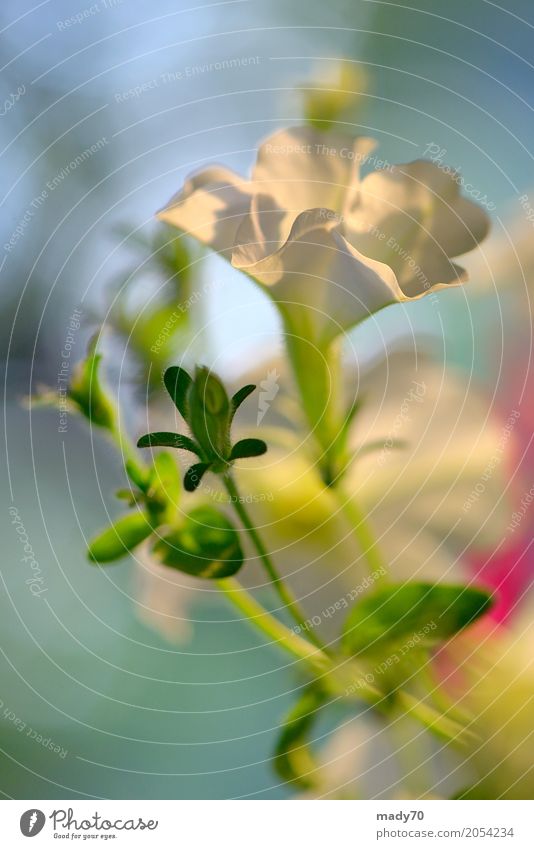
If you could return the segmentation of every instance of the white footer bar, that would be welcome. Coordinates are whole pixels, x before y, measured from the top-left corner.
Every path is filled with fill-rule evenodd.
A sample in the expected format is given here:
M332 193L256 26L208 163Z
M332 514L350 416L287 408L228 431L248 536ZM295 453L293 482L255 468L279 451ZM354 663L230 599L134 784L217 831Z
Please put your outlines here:
M316 847L367 849L373 846L418 849L442 849L466 847L486 847L528 849L534 848L534 832L531 801L519 801L207 801L113 800L99 801L11 801L0 801L0 825L1 845L7 847L30 846L41 847L69 845L172 847L219 849L306 849ZM35 844L28 842L34 836Z

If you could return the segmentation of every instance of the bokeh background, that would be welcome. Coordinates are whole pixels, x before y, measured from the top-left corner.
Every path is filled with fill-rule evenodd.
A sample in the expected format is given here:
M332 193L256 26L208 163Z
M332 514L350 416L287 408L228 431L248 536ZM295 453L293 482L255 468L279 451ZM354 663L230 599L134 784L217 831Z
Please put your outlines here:
M419 331L434 339L434 357L462 369L485 389L492 409L506 411L522 403L530 376L531 324L529 248L533 230L520 196L533 194L534 15L529 0L511 0L502 6L487 0L412 0L405 4L375 0L223 0L219 2L108 0L81 2L3 0L0 10L0 128L2 176L0 335L5 372L5 441L0 599L0 792L7 798L285 798L290 792L273 777L269 761L277 724L292 702L293 670L233 615L215 593L189 608L195 626L181 643L174 642L136 609L138 575L127 561L104 573L86 563L83 541L118 511L112 492L123 482L119 459L109 446L72 417L66 433L59 433L56 411L29 409L22 400L41 383L54 388L72 311L81 310L81 325L72 344L80 357L92 332L109 319L116 287L145 256L130 233L153 233L153 213L167 201L190 171L216 160L244 173L251 166L258 141L280 127L302 122L306 89L334 75L340 59L352 60L361 71L360 95L345 118L347 130L376 136L384 159L403 162L422 156L432 144L493 204L491 238L467 264L473 282L433 302L388 309L353 339L366 353L389 339ZM131 306L166 284L172 303L205 286L193 309L202 329L194 344L204 360L229 377L279 339L278 321L266 297L220 259L195 253L193 279L166 281L160 270L144 269ZM134 387L139 365L122 361L127 346L118 333L110 342L110 381L119 378L127 426L135 436L142 426L142 405ZM44 595L33 596L8 510L16 506L42 571Z

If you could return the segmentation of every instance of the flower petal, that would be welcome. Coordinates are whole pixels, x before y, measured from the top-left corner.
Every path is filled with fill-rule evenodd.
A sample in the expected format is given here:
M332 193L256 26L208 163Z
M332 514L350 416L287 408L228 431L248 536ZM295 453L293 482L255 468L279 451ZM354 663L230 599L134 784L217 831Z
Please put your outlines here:
M298 330L302 325L314 330L314 342L320 345L327 343L341 332L390 303L405 298L390 267L362 255L345 240L338 228L340 221L333 211L324 208L308 210L298 215L284 244L272 252L273 242L265 242L258 234L258 215L249 215L244 218L237 235L237 244L232 256L232 264L267 287L271 296L291 318L293 327Z
M419 160L408 164L396 166L369 174L363 181L356 201L348 212L345 227L346 236L361 252L389 265L395 270L400 285L406 295L412 297L422 294L434 284L459 284L467 278L465 272L453 263L450 258L471 250L483 239L489 229L488 217L481 207L461 196L457 177L430 162Z
M280 208L292 213L291 223L299 211L319 207L328 207L340 214L343 210L347 195L357 189L360 181L359 174L360 166L377 144L373 139L366 137L354 137L335 131L321 132L310 127L296 127L273 134L260 147L251 180L254 193L269 194Z
M249 210L250 204L249 184L231 170L215 165L191 177L185 183L182 190L172 197L168 204L157 213L158 218L185 231L214 250L229 257L233 247L236 233L243 216Z

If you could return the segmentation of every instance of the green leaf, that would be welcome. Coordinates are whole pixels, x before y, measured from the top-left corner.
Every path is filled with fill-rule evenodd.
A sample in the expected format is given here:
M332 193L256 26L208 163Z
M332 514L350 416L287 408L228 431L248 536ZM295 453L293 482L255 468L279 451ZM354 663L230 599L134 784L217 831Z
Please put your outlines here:
M153 532L154 528L146 515L140 512L136 512L122 517L91 541L88 548L88 558L94 562L104 563L119 559L137 546Z
M239 539L239 534L224 514L210 506L201 506L191 511L186 517L182 526L174 530L156 543L153 551L163 564L200 578L217 579L232 576L241 568L244 558Z
M198 487L203 476L209 468L211 464L202 462L193 465L188 469L184 477L184 489L188 492L194 492Z
M313 775L318 770L307 740L320 708L325 704L326 697L321 689L314 685L305 691L286 719L276 746L274 760L274 766L279 776L286 781L296 784L305 789L313 787L316 782Z
M187 397L188 391L192 383L192 379L186 370L178 366L174 366L167 369L164 374L164 384L169 394L185 421L189 421L189 415Z
M153 465L150 476L150 485L147 495L149 499L153 499L156 505L161 505L161 509L167 509L166 521L172 521L177 510L182 490L180 473L172 455L167 452L161 452L154 457ZM151 505L149 500L148 506L150 510Z
M94 425L110 430L115 427L115 413L114 406L102 385L99 374L99 370L102 356L96 353L96 335L89 343L87 357L76 365L73 372L67 395L70 400L87 419Z
M343 645L350 654L383 652L385 647L405 641L414 636L418 637L417 646L428 646L450 638L473 622L492 606L491 594L483 590L466 586L411 582L397 585L391 584L367 596L352 609L344 625Z
M184 435L167 432L153 432L144 435L137 441L137 447L141 448L157 446L168 447L187 450L200 456L202 451L197 444L190 438Z
M244 386L240 389L232 396L231 401L231 421L235 413L240 406L252 392L256 389L256 385L249 384Z
M242 458L253 457L262 455L267 452L267 444L262 440L253 438L249 438L238 441L232 448L229 460L234 460Z
M115 495L118 499L126 501L130 507L132 507L137 504L144 504L146 499L144 493L131 489L124 489L122 488L115 491Z
M352 404L345 416L338 431L334 446L336 454L341 454L347 450L347 445L352 425L357 414L360 410L363 404L363 398L357 398Z
M205 367L198 367L195 372L194 381L188 393L189 423L193 435L201 447L206 458L217 462L226 459L230 451L229 436L229 426L230 404L225 388L219 378Z
M125 465L125 469L127 474L130 479L141 491L145 492L149 482L149 474L148 470L139 468L137 464L131 460L126 460Z
M134 494L132 490L122 488L115 491L115 495L118 499L130 501Z

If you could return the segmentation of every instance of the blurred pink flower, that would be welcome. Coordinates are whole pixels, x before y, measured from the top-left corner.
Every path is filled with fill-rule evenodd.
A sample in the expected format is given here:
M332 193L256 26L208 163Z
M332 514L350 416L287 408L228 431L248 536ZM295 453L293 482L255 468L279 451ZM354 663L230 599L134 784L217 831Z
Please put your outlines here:
M471 567L475 571L476 579L496 592L496 603L489 615L498 623L504 623L513 615L517 613L533 582L534 573L534 406L531 401L534 390L534 372L531 368L526 375L517 366L517 362L527 362L527 340L520 334L512 350L508 349L502 385L505 389L499 403L503 419L513 410L516 417L514 432L513 450L507 464L513 507L503 544L498 545L494 554L482 556L478 554L470 558Z
M496 603L488 614L495 622L504 623L516 612L526 592L531 585L534 574L534 545L532 545L532 522L529 522L529 532L522 534L520 539L507 545L498 553L487 559L479 556L471 558L470 562L475 572L477 581L495 591L496 597Z

